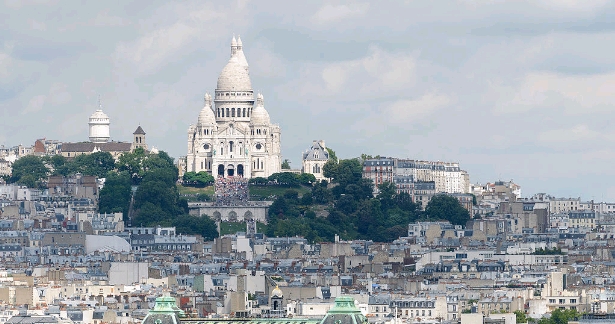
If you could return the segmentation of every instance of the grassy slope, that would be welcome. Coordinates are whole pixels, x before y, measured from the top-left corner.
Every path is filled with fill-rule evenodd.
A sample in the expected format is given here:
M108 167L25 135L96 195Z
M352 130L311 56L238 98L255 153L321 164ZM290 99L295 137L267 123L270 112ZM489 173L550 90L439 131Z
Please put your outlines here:
M250 196L254 196L255 200L260 200L261 197L265 199L271 196L281 196L288 190L294 190L298 191L300 196L311 191L311 189L307 187L301 186L297 188L293 188L273 186L250 186L249 191L250 189Z
M234 234L238 232L246 232L246 226L245 222L236 222L238 223L230 222L221 222L220 225L220 229L221 231L220 236L222 236L228 234ZM260 233L264 233L266 230L267 226L263 223L257 222L257 232Z

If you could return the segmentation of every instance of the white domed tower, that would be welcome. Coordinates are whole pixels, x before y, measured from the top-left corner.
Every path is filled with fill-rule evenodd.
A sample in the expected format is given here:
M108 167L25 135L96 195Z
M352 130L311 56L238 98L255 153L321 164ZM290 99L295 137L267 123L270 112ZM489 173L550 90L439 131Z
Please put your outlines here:
M110 121L108 116L102 111L102 107L99 106L99 109L92 114L89 119L89 140L93 143L105 143L109 141L110 137Z
M278 125L271 125L269 115L264 105L264 96L259 93L250 120L250 132L252 139L252 154L251 158L252 166L252 173L254 177L267 177L274 173L280 172L281 166L280 141L280 133Z
M279 126L271 124L268 114L264 107L261 94L260 99L260 105L255 105L254 94L249 73L249 66L243 51L243 46L241 38L232 37L230 59L222 70L218 78L212 105L210 95L205 96L205 106L200 112L196 126L190 126L188 133L187 171L199 172L206 171L215 176L240 176L248 178L259 176L266 176L279 171L281 162L279 139Z
M281 289L276 284L276 287L272 290L270 298L270 312L273 317L283 317L285 314L285 309L283 293Z

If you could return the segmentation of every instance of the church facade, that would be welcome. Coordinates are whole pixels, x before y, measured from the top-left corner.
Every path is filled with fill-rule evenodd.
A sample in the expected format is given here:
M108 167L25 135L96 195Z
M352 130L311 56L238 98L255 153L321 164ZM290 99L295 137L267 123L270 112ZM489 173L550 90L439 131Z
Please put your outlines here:
M190 125L188 132L188 148L186 158L186 171L191 172L205 171L215 176L240 176L245 178L266 177L281 170L281 135L279 126L271 123L269 115L265 108L263 94L255 95L251 83L248 64L244 54L241 40L234 37L231 43L231 57L219 76L213 99L208 93L204 99L204 106L199 114L196 125Z

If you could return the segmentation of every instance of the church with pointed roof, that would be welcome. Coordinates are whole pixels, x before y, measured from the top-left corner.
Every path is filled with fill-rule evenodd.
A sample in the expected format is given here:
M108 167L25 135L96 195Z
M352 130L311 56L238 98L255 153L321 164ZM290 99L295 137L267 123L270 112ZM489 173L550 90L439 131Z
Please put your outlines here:
M102 110L102 106L99 102L99 108L89 118L88 124L89 128L89 142L76 142L78 143L65 142L60 145L59 153L66 158L74 158L80 155L84 155L99 152L107 152L111 154L116 161L122 154L131 152L140 147L147 151L148 149L145 139L146 134L140 124L133 134L133 142L123 142L111 141L110 130L110 119Z
M213 99L210 94L205 94L204 105L198 116L196 125L190 125L188 132L188 149L185 163L187 172L196 172L205 171L216 177L238 176L246 178L261 177L267 177L274 173L280 172L281 166L281 135L279 126L271 123L269 114L265 108L264 96L260 93L255 95L250 79L249 68L243 49L241 38L232 37L230 59L219 75Z

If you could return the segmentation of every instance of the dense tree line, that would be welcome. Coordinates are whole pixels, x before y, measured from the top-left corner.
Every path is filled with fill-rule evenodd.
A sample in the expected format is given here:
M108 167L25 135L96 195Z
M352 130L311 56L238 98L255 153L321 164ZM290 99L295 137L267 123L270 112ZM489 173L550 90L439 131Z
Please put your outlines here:
M105 184L99 195L99 212L104 213L122 212L126 221L139 226L176 226L178 233L201 235L208 240L218 236L215 223L207 217L196 217L188 215L188 207L186 199L180 198L176 184L178 179L178 172L173 160L167 153L162 151L156 154L149 153L139 147L132 152L124 153L116 162L110 153L102 152L80 155L70 160L60 155L40 157L34 155L22 157L13 164L13 173L7 181L30 187L43 187L49 175L68 176L78 173L99 178L105 178ZM197 185L211 183L213 176L200 174L188 174L189 181ZM131 200L134 212L132 220L127 218L130 212ZM133 188L137 189L133 197Z
M306 186L310 186L316 182L316 178L313 174L305 173L300 174L288 172L282 172L280 173L275 173L271 175L267 178L259 177L252 178L249 180L249 184L256 185L274 185L292 188L297 188L302 185Z
M213 176L207 172L203 171L197 172L187 172L183 174L182 181L182 185L185 186L202 188L213 184L215 180Z
M534 319L527 316L522 310L513 311L516 316L516 323L524 323L547 324L566 324L572 321L577 319L581 314L577 310L571 309L556 309L552 311L549 318Z
M470 219L468 211L463 208L456 198L444 195L435 196L424 212L420 210L420 205L413 202L408 193L398 193L394 184L386 183L379 185L378 194L374 197L374 186L371 180L362 177L362 166L359 160L355 159L337 161L332 159L323 168L326 177L333 179L331 185L326 182L314 183L311 187L311 191L300 197L296 190L290 189L282 196L277 198L269 208L269 223L266 234L270 236L303 236L312 241L333 241L336 233L343 239L363 239L384 242L389 242L407 234L408 224L418 220L448 220L455 224L464 224Z
M275 200L269 209L269 223L266 234L270 236L303 236L312 241L333 241L336 233L343 239L363 239L387 242L406 235L408 224L418 220L448 220L455 224L465 225L470 215L459 203L456 198L444 195L435 196L423 212L407 193L397 193L394 183L379 184L377 196L373 196L374 186L371 180L362 177L362 165L358 159L338 160L335 156L335 152L330 150L330 159L323 167L324 175L333 182L317 182L313 175L284 172L274 174L267 178L254 178L249 181L251 185L275 185L289 188L285 194ZM166 153L151 154L139 148L133 152L123 154L116 163L109 153L102 152L79 156L71 160L56 156L42 158L34 156L25 157L16 161L10 181L34 187L38 185L49 175L67 175L79 172L83 174L106 178L105 187L100 191L99 212L123 212L126 217L132 209L132 226L168 225L177 227L179 233L190 234L199 234L206 238L213 238L218 236L214 222L207 217L196 217L188 215L188 207L186 199L179 196L177 187L178 173L171 157ZM194 186L206 186L214 180L209 174L192 172L185 175L182 180ZM307 185L312 190L301 197L296 189Z
M99 178L105 177L108 172L115 169L115 161L109 152L98 152L85 155L80 155L72 159L68 159L60 155L46 156L41 157L33 155L24 156L13 163L12 168L12 173L8 180L9 183L15 183L32 188L38 187L43 188L46 181L49 176L66 176L78 173L88 176L95 176Z
M126 208L126 204L131 202L126 200L125 187L128 184L137 188L134 194L133 208L134 212L131 221L133 226L175 226L178 233L191 235L196 234L203 236L206 240L210 240L218 236L216 226L213 220L208 217L196 217L188 214L188 204L186 199L180 197L177 187L178 173L173 160L167 153L162 151L157 154L149 154L141 149L137 149L133 152L124 154L119 158L116 176L109 177L115 187L106 192L104 188L101 192L101 203L107 195L114 196L114 204L108 205L101 205L101 208ZM123 194L117 194L118 189Z

